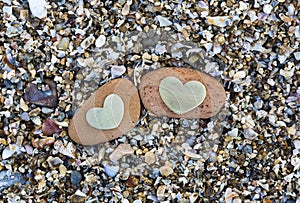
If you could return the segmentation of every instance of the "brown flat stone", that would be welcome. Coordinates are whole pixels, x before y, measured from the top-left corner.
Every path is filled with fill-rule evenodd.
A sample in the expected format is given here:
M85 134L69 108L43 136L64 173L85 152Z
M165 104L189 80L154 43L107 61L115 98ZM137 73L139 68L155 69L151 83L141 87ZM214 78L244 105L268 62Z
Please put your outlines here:
M116 79L107 83L102 86L87 100L83 104L77 111L71 121L69 128L69 134L72 140L80 144L85 145L93 145L112 140L117 138L123 135L135 127L140 115L140 101L138 91L131 81L124 79ZM120 96L124 104L124 115L122 120L118 128L113 129L109 130L101 130L94 128L87 123L86 118L86 112L91 108L97 107L102 108L105 98L109 95L114 93Z
M162 68L157 70L149 72L142 77L141 82L139 88L140 96L145 108L152 113L157 116L165 116L175 118L208 118L213 116L217 114L224 105L226 100L226 94L224 89L222 85L214 78L205 73L196 70L185 68ZM205 85L207 93L206 97L202 104L190 111L186 113L182 114L177 114L173 112L167 107L163 101L160 96L159 89L160 81L169 76L173 76L176 77L184 84L192 80L201 82Z

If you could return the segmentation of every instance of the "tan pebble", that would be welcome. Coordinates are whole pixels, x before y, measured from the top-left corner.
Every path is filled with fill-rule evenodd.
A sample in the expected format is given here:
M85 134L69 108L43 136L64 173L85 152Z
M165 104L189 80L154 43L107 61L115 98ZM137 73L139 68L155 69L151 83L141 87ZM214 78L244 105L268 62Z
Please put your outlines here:
M20 100L20 106L23 111L28 111L29 109L28 105L26 103L23 99L22 97Z
M69 44L70 40L68 37L63 37L57 46L58 49L60 50L64 50L64 51L68 49Z
M170 162L166 162L164 166L160 167L160 170L159 168L161 175L168 177L166 176L168 176L172 174L173 173L172 164Z
M67 169L62 163L59 167L59 172L61 177L64 177L66 174Z
M145 52L142 56L142 59L146 60L150 60L151 59L151 55L150 54L146 52L146 54Z
M7 145L7 141L3 138L0 138L0 144Z
M159 200L163 200L164 199L165 189L166 191L166 186L164 185L162 185L158 187L157 190L157 197Z
M296 130L295 126L290 126L292 127L287 128L288 134L292 135L296 135Z
M87 100L83 104L77 111L71 121L68 132L72 140L80 144L85 145L95 145L100 143L109 141L117 138L128 132L130 130L135 126L139 118L140 112L140 101L137 89L132 82L126 79L115 79L105 84L95 91L93 95ZM87 111L91 108L97 107L102 108L104 101L107 96L112 94L116 94L121 98L124 103L124 114L120 125L116 128L109 130L101 130L91 127L88 123L86 119L86 115Z
M232 17L230 16L214 16L212 17L208 16L207 19L208 24L210 24L220 27L225 27L229 25L227 24L231 21Z
M150 165L151 164L155 163L156 159L155 154L151 151L150 151L146 153L145 156L145 162Z
M156 54L152 54L151 57L152 57L152 61L156 62L160 59L159 58Z
M134 153L134 149L129 145L131 144L120 144L112 153L109 157L111 161L116 162L121 158L126 155L129 155Z
M146 73L142 78L139 89L141 99L146 109L156 116L165 116L175 118L208 118L213 116L217 114L224 105L226 100L226 95L225 91L223 87L217 80L205 73L196 70L185 68L162 68L157 70ZM171 111L165 104L161 98L159 91L159 85L162 80L169 76L173 76L179 79L184 84L190 81L194 80L203 83L206 88L206 96L203 102L198 106L192 110L188 112L181 114L177 114Z

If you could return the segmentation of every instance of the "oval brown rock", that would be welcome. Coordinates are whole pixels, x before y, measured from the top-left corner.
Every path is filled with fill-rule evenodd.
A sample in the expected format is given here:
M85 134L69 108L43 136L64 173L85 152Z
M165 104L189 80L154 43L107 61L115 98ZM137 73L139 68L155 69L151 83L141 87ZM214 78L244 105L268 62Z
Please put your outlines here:
M78 109L71 121L69 127L68 131L71 139L80 144L85 145L93 145L112 140L121 136L131 130L136 124L139 118L140 114L140 101L138 91L132 82L126 79L115 79L105 84L93 93L89 99L84 102L82 106ZM106 97L111 94L117 94L122 100L124 104L124 114L120 125L116 128L109 130L101 130L94 128L87 123L86 116L87 111L91 108L97 107L102 108Z
M165 116L175 118L208 118L213 116L217 114L224 105L226 100L226 94L224 89L222 85L214 78L205 73L196 70L185 68L162 68L157 70L146 73L142 78L139 88L140 96L143 104L146 109L152 113L157 116ZM161 98L159 91L159 86L161 81L165 78L170 76L173 76L177 78L184 84L190 81L198 81L204 84L206 88L206 96L203 102L198 106L194 109L186 113L181 114L177 114L171 111L166 105Z

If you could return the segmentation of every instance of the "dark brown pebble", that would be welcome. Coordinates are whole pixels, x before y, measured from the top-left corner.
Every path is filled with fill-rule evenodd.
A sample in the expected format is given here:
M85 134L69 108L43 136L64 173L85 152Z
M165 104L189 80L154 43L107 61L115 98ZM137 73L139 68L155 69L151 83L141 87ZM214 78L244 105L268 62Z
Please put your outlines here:
M49 79L45 79L44 81L43 79L43 83L49 86L49 91L43 91L39 90L37 84L31 83L26 87L25 91L24 98L27 102L35 104L41 106L49 107L53 108L57 106L58 102L56 87L56 83L53 81Z

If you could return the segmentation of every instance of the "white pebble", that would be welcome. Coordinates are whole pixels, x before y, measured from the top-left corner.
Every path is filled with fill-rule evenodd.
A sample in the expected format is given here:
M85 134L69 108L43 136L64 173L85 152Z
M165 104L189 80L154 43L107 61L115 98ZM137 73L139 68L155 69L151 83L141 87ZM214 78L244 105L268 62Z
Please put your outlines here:
M263 12L267 14L270 14L273 8L270 4L265 4L263 8Z
M155 53L159 55L166 53L167 51L165 47L165 45L157 44L155 48Z
M52 167L57 166L64 163L59 157L54 157L50 156L46 161L48 162L49 167Z
M103 35L100 35L97 39L95 43L96 47L100 47L99 48L105 45L106 39L107 38Z
M239 71L235 73L234 78L235 79L241 79L246 77L246 75L245 71Z
M75 195L79 196L80 197L86 197L86 194L79 190L78 189L75 193Z
M300 149L300 140L295 140L293 141L294 143L295 149Z
M15 154L16 152L16 154L20 154L21 152L20 146L16 145L17 144L12 144L8 146L3 150L2 154L2 158L3 160L9 158Z
M127 3L126 3L123 8L121 14L124 16L128 15L130 11L130 5Z
M294 55L295 59L299 61L300 59L300 52L295 52Z
M238 136L238 128L235 128L230 131L228 133L229 136L236 137Z
M122 75L126 72L126 70L125 66L121 65L122 66L113 65L115 66L111 66L111 72L112 78L114 78L118 77Z
M160 27L166 27L172 25L172 22L166 18L162 16L158 15L157 17L156 15L156 20L159 21L160 25Z
M119 170L119 166L115 165L117 166L108 165L104 165L104 167L106 175L111 176L109 177L114 177L118 174Z
M284 76L286 78L291 78L294 74L294 72L295 68L290 69L292 70L282 70L281 68L280 73L280 75Z
M293 177L294 177L294 173L292 173L284 177L284 180L287 182L291 182Z
M47 16L47 12L46 5L47 4L45 0L28 0L31 13L32 13L32 15L40 19L41 19Z

